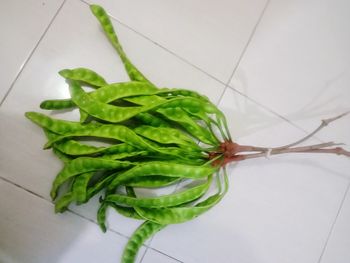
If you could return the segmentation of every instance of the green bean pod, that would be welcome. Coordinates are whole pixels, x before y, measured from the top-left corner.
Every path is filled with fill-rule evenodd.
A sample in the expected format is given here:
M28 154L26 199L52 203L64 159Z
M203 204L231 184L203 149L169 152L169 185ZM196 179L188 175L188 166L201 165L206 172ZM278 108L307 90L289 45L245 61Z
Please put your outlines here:
M125 67L126 71L129 76L131 80L134 80L142 82L150 83L150 81L132 64L128 58L123 50L122 46L120 44L115 32L112 24L107 14L103 8L97 5L90 5L90 8L92 12L98 20L100 23L107 37L111 43L112 45L116 50L122 60Z
M190 165L171 163L165 162L156 161L152 162L148 162L137 165L125 172L116 177L110 184L108 187L108 190L113 190L117 186L129 180L137 177L141 177L157 175L165 176L170 177L187 178L194 179L201 179L206 177L214 173L217 169L216 167L205 165L200 166Z
M109 160L101 158L81 157L76 159L75 159L68 163L56 177L53 183L51 191L51 197L54 201L57 195L57 191L61 184L62 184L67 180L72 177L83 173L95 171L103 169L105 170L112 169L118 169L125 168L129 167L133 165L132 163L128 162Z
M107 83L102 76L101 76L94 71L86 68L76 68L74 69L66 69L59 71L59 74L63 77L67 79L80 81L82 82L90 85L97 88L100 87L107 85Z
M147 221L145 221L133 234L130 238L127 244L124 249L122 257L121 263L134 263L136 258L136 256L140 248L144 242L156 233L165 227L165 225L161 225L153 222Z
M119 194L113 194L106 196L104 200L107 202L111 202L122 205L134 207L139 207L156 208L176 206L185 203L192 201L202 196L208 189L212 180L210 178L208 181L199 185L178 193L171 194L163 196L142 198L138 197L132 197Z

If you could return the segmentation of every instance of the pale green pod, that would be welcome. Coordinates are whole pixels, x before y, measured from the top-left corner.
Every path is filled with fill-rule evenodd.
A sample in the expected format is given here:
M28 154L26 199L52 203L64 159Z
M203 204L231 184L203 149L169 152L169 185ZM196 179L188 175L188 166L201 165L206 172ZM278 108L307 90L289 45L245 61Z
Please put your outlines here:
M64 69L58 72L63 77L67 79L79 81L90 85L97 88L100 87L107 85L107 83L104 79L104 78L94 71L90 69L84 68L77 68L73 69Z

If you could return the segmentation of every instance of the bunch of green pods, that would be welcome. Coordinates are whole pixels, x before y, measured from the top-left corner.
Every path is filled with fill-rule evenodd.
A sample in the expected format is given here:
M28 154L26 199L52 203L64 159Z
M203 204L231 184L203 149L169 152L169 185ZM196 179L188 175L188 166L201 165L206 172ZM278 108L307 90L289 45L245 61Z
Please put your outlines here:
M71 98L43 101L39 107L46 110L62 110L78 108L80 113L80 121L72 121L55 119L41 113L27 112L26 117L44 129L48 141L43 148L52 148L54 152L64 163L64 167L56 177L52 185L51 196L55 203L55 212L65 212L71 203L84 204L96 195L100 195L100 207L97 213L98 222L102 230L106 231L105 219L107 209L112 208L124 216L144 221L130 238L124 250L121 262L134 262L137 253L144 241L169 224L181 223L192 219L207 211L219 202L227 191L228 183L226 172L220 162L225 157L217 153L213 159L212 152L218 152L223 142L231 140L224 115L208 98L196 92L184 89L158 88L145 77L129 60L120 44L108 15L102 7L95 5L90 5L91 11L96 16L109 40L119 55L130 78L129 82L108 84L104 78L92 70L84 68L64 69L58 73L68 81ZM156 190L188 180L191 186L174 193L152 197L137 196L135 190L144 188ZM88 141L98 139L109 143L103 146L96 146ZM210 190L212 183L217 185L215 193ZM81 87L93 87L93 91L87 92Z

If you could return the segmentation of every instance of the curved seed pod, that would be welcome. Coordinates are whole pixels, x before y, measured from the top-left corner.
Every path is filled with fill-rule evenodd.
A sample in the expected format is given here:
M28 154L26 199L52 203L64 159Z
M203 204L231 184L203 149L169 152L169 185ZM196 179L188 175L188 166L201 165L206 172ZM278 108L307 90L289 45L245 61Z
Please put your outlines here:
M136 198L136 194L133 188L134 187L128 186L125 187L127 196L131 197Z
M107 158L114 156L116 160L119 154L121 159L122 158L128 157L127 154L131 156L135 155L132 153L137 152L138 149L126 143L122 143L106 147L97 147L90 145L84 144L74 140L69 140L60 142L54 144L54 148L59 150L61 152L66 154L75 156L80 155L78 156L94 154L100 153L98 154L104 154L103 156ZM57 139L60 137L58 136L54 137L51 137L51 140ZM142 150L142 153L137 153L136 155L144 153ZM112 159L114 158L109 158Z
M153 95L144 95L142 96L138 96L123 98L123 100L139 105L144 106L153 104L158 103L163 103L167 101L167 100L159 96Z
M71 81L70 86L70 91L72 98L73 102L80 108L85 111L90 115L96 118L107 121L115 123L121 122L125 120L129 119L139 113L146 111L153 106L149 106L139 107L141 106L133 107L121 107L107 104L99 101L93 98L88 94L75 82Z
M116 172L118 173L114 173L111 175L109 175L96 183L96 184L92 186L87 189L87 197L86 201L88 201L90 199L103 189L109 185L109 183L120 173Z
M205 102L207 102L209 101L208 97L205 96L200 94L197 92L189 90L183 89L162 89L155 93L158 95L163 96L178 96L191 97L200 99Z
M53 152L64 164L68 163L73 159L72 157L67 155L55 147L53 148ZM59 135L52 132L44 128L45 129L43 129L46 136L49 140L52 140L58 137Z
M68 133L64 134L66 135L59 136L52 140L50 140L45 144L44 149L50 148L54 144L66 138L77 136L90 136L115 139L124 142L126 142L132 146L139 149L155 153L157 153L169 156L170 155L175 156L180 159L185 159L192 158L197 159L203 157L201 153L197 151L193 151L191 147L191 151L187 152L182 149L173 147L169 147L163 148L143 139L137 135L131 130L124 126L118 125L102 125L99 127L90 129L88 125L86 128Z
M74 160L73 159L72 157L68 156L65 154L54 148L52 149L54 154L65 164L66 164L72 161L70 160Z
M146 219L159 224L172 224L181 223L195 218L204 213L221 201L221 200L227 192L228 188L228 180L226 170L224 170L224 179L225 181L224 186L224 190L221 194L220 192L209 197L203 201L197 204L193 207L183 207L161 208L155 208L135 207L135 209L139 215Z
M182 223L191 220L207 211L215 205L222 199L223 195L216 194L216 195L209 197L204 204L199 205L201 206L189 207L184 207L162 208L155 208L135 207L135 209L140 216L146 219L159 224L173 224Z
M155 127L171 127L169 126L171 125L161 118L151 114L147 112L142 112L144 113L140 113L134 116L135 119L142 122L144 124Z
M134 263L136 258L136 256L140 248L145 241L156 233L165 227L165 225L163 225L157 224L149 221L145 221L140 227L139 226L130 238L125 248L124 249L121 261L121 263Z
M52 110L58 110L70 108L77 107L71 99L56 99L54 100L43 100L45 101L41 102L40 107L41 109Z
M218 168L212 166L206 165L198 166L172 163L156 161L154 162L149 162L143 163L132 168L116 177L110 184L108 187L108 190L113 190L117 186L129 180L134 178L139 177L158 175L173 177L185 178L198 179L204 178L214 173Z
M138 156L145 156L149 153L146 151L134 151L136 152L126 153L128 152L124 153L108 154L106 154L101 156L101 158L109 159L114 160L116 160L128 158Z
M163 108L157 109L157 112L161 114L168 119L172 121L174 121L178 123L188 132L193 136L203 142L210 145L215 145L216 147L219 143L215 137L207 130L200 126L190 117L188 115L182 108L176 107L174 108Z
M115 83L102 87L94 92L88 93L91 97L101 102L107 103L123 98L128 98L134 96L153 95L158 89L154 86L148 83L133 81L128 82Z
M145 140L141 138L130 129L124 126L120 125L113 125L107 124L105 125L100 125L99 127L87 126L79 130L75 130L69 133L68 132L63 135L57 137L52 140L49 140L44 147L47 148L51 147L53 144L58 142L66 138L73 137L89 136L114 139L125 142L134 147L139 149L143 149L147 150L154 151L154 147L150 146Z
M128 97L132 96L151 95L158 91L158 89L152 85L144 82L130 81L132 82L127 82L115 83L104 86L92 92L86 93L95 99L99 100L100 102L109 103L118 99L125 98L125 100L128 100ZM41 103L40 107L43 109L52 110L56 110L69 108L76 107L76 104L70 99L57 99L55 100L46 100Z
M77 141L73 140L65 140L54 144L54 148L55 148L64 153L70 155L87 155L97 153L102 151L107 148L105 147L98 147L81 143ZM55 139L60 137L58 135Z
M134 130L136 133L148 139L164 144L174 144L185 145L191 147L193 147L199 149L198 145L189 137L185 134L176 129L172 128L155 127L143 125L136 128Z
M136 206L139 207L156 208L176 206L182 204L187 203L196 199L202 196L208 189L210 185L211 181L211 176L208 181L199 185L183 191L178 193L155 197L139 198L133 197L117 194L113 194L106 196L105 201L132 207Z
M85 68L77 68L73 69L66 69L59 71L59 74L63 77L67 79L81 81L90 85L97 87L101 87L107 85L107 83L104 79L104 78L92 70Z
M106 203L102 203L99 208L97 214L97 221L100 227L103 232L106 232L107 229L105 224L106 220L106 214L108 206L108 204Z
M90 5L90 8L92 12L98 20L100 23L107 37L119 55L131 80L133 80L150 83L147 79L130 61L123 50L116 35L112 24L107 14L104 9L100 6L96 5Z
M72 192L68 192L59 198L55 203L55 213L62 213L67 210L69 205L73 202L75 197L73 193Z
M88 113L84 111L81 109L79 109L80 117L80 123L84 123L88 121L87 120L89 117Z
M98 211L97 216L97 220L99 225L103 232L106 232L106 224L105 226L106 218L106 211L108 207L109 206L113 205L114 209L115 209L120 212L126 214L130 217L134 217L138 219L140 217L133 208L129 207L123 207L112 203L102 202L102 203L99 210ZM132 187L126 187L127 196L136 197L136 195ZM101 196L100 199L101 201Z
M68 163L56 177L53 183L51 191L51 195L52 199L55 199L57 195L57 191L61 184L62 184L71 177L87 172L95 171L103 169L109 170L114 169L126 168L132 166L132 163L128 162L117 161L104 159L102 158L82 157L75 159Z
M131 179L128 181L124 182L124 185L133 187L146 188L155 188L168 186L173 184L182 179L177 177L156 176L147 176L145 177L138 177Z
M176 98L169 100L162 100L152 101L152 103L143 106L125 107L121 107L107 104L100 101L94 98L88 94L79 86L77 82L71 80L70 87L70 91L72 98L73 102L80 108L85 111L90 115L95 117L99 119L115 123L123 121L129 119L137 114L157 108L169 108L178 107L185 108L195 113L202 110L204 111L206 108L204 104L201 100L195 98L187 97L180 98Z
M138 214L133 207L129 207L119 206L113 203L108 203L109 206L113 208L120 214L124 216L138 220L142 220L144 219L140 216Z
M139 216L133 207L120 206L114 203L112 203L108 202L108 205L112 207L119 213L124 216L138 220L140 220L143 218ZM131 197L136 197L136 195L132 187L126 186L126 191L128 196Z
M130 145L130 144L125 143L121 143L119 144L113 145L109 147L106 147L103 151L103 153L108 154L112 154L127 153L131 153L137 150L138 148L135 147Z
M78 204L83 203L86 201L87 197L87 191L88 183L95 173L96 172L87 172L89 173L84 173L77 176L73 184L72 191L74 194L75 199L77 203Z
M137 151L138 149L126 143L122 143L106 147L98 147L81 143L79 141L71 140L67 140L59 141L60 135L50 136L48 140L58 140L58 142L53 145L54 148L65 154L76 156L95 154L99 153L101 154L103 153L108 159L108 156L116 155L117 158L117 154L126 154L130 153L131 154ZM121 157L124 158L126 157Z
M25 115L26 117L41 127L58 134L63 134L83 129L84 128L89 128L98 127L102 124L93 123L87 124L82 124L78 122L77 122L55 119L48 116L47 115L36 112L26 112Z

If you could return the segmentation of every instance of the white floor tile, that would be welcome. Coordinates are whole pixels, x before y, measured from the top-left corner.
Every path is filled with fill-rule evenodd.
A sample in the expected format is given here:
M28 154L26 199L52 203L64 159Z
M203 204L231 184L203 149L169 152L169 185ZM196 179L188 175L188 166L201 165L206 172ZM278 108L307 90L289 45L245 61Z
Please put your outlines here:
M206 214L190 222L178 225L169 226L155 236L151 246L184 262L217 262L268 263L273 262L290 263L295 262L302 263L317 262L337 213L349 181L335 162L327 162L327 156L320 156L302 154L296 155L275 156L268 160L264 158L246 161L230 168L230 190L221 203ZM299 131L291 126L279 124L280 120L267 112L262 111L228 90L220 106L227 116L232 116L231 125L232 130L243 126L238 142L256 144L267 145L274 141L281 142L282 138L288 142L292 141ZM248 120L254 120L252 126L247 125L247 120L240 121L239 114L235 114L235 100L241 105L246 105L247 115ZM256 118L250 118L250 114L256 112Z
M339 215L337 219L336 223L329 240L326 248L324 254L320 263L344 263L349 262L350 257L350 253L349 249L350 245L350 229L349 225L350 219L350 192L348 192L345 200Z
M350 37L349 25L350 19L348 12L350 8L350 2L346 0L296 1L276 1L272 0L269 5L260 24L231 82L231 86L304 128L310 131L317 125L320 119L334 116L350 109L350 55L349 51ZM337 137L331 139L350 143L350 122L348 117L344 125L334 129L338 130Z
M100 231L97 225L68 212L61 215L54 214L52 204L26 191L1 180L0 181L0 207L1 211L0 222L0 261L4 263L44 263L48 262L63 263L84 262L88 263L99 262L116 262L120 259L123 248L127 242L126 238L120 236L112 232L108 232L104 234ZM145 248L142 248L140 255L143 253Z
M135 1L117 0L119 1L98 0L88 2L98 3L104 6L109 13L119 20L200 68L224 82L227 81L233 70L264 8L266 0L256 0L240 1L236 0L204 1L195 0L189 1L182 0L180 1Z
M49 151L43 151L42 147L45 142L45 137L40 129L23 117L25 111L38 111L40 101L51 98L64 98L68 96L68 88L65 82L57 73L60 69L84 66L95 70L105 76L108 82L127 81L127 76L119 59L100 29L96 20L85 3L74 0L69 0L64 6L21 75L0 111L0 120L2 124L0 128L0 170L4 177L35 192L49 200L49 193L53 179L62 167L61 162ZM215 102L217 102L224 88L221 84L213 80L207 76L129 30L119 25L118 30L121 39L132 60L157 84L172 87L186 87L205 94ZM127 235L131 234L139 223L113 215L111 221L111 227ZM90 204L81 208L80 212L95 220L96 204ZM71 114L63 117L76 117L76 111ZM61 115L53 115L59 118Z
M22 0L1 0L0 17L0 31L2 35L0 42L0 101L9 89L12 83L42 35L53 17L63 1L63 0L42 1L36 0L20 1Z
M160 253L152 249L148 249L144 258L141 263L179 263L180 261L174 259Z

